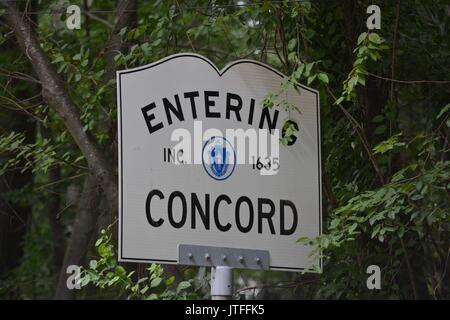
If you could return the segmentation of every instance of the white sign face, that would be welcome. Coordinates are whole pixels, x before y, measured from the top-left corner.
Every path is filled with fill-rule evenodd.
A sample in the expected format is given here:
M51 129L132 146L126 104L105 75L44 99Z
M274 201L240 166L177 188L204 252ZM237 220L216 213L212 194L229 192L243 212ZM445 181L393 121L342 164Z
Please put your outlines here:
M283 75L274 69L257 61L245 60L236 61L219 70L207 58L194 54L177 54L145 66L117 72L118 97L119 165L119 261L154 262L168 264L178 262L178 244L265 250L270 253L270 269L300 271L310 264L310 247L295 242L301 237L315 237L321 234L321 188L319 96L317 91L303 86L283 92L279 98L297 107L299 111L286 111L282 105L264 108L261 103L268 94L279 92ZM278 142L286 120L294 121L298 128L292 145L287 146ZM256 155L249 149L258 147ZM321 269L321 261L315 261L316 265Z

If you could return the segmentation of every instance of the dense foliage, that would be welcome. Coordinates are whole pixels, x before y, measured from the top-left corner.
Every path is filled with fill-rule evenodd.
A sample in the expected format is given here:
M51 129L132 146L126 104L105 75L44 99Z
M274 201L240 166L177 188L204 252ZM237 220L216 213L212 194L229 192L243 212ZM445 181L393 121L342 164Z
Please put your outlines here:
M63 80L69 96L78 109L84 131L92 134L105 156L116 164L116 112L114 71L150 63L173 53L190 51L207 56L220 68L231 61L242 58L255 59L273 66L286 74L279 91L268 96L260 107L296 109L287 102L273 103L284 91L300 82L320 90L324 221L324 234L316 239L298 239L315 247L312 258L324 257L323 274L243 271L236 280L237 294L263 298L405 298L450 299L450 158L449 154L450 112L450 4L446 0L376 1L198 1L194 0L138 1L124 25L119 13L122 1L76 1L84 10L80 30L68 30L58 14L70 1L41 1L18 4L25 14L49 60ZM66 297L58 294L64 267L83 237L85 243L76 259L83 265L81 290L68 294L78 298L171 299L204 298L208 296L208 271L204 268L171 268L157 265L117 264L115 251L116 215L107 209L105 195L97 184L90 184L90 164L72 137L64 119L41 94L42 81L34 72L26 53L15 45L15 35L7 21L8 9L0 9L0 200L0 298L37 298ZM381 30L366 30L367 8L373 2L381 7ZM381 290L368 290L366 268L371 265L380 265L382 277ZM296 129L288 124L285 145ZM89 194L89 203L79 200Z

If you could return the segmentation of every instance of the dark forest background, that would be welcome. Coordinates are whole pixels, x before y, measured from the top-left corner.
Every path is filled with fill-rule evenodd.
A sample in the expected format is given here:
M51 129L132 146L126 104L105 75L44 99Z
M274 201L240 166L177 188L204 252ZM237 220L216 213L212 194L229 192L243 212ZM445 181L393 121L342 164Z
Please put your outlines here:
M450 236L450 152L450 4L449 0L261 1L187 1L87 0L69 1L25 0L0 0L0 299L93 298L167 299L208 298L209 269L201 268L116 263L117 193L117 148L115 84L115 71L149 63L178 52L195 52L208 57L220 68L234 60L246 58L264 62L287 74L279 92L301 83L320 90L324 235L316 239L298 239L315 247L324 257L324 274L242 271L236 278L236 297L244 293L248 298L305 299L450 299ZM67 290L68 265L82 265L81 290ZM381 30L368 30L366 9L371 3L381 7ZM81 7L81 29L68 30L66 9L71 3ZM367 290L368 265L380 265L382 290Z

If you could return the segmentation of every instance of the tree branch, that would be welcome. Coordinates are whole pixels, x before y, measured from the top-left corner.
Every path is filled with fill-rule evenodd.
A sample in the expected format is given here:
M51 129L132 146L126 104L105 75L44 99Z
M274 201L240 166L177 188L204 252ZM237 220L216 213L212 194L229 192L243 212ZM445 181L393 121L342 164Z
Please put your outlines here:
M350 122L353 126L358 135L363 146L370 160L381 185L385 185L385 181L380 168L376 159L372 153L371 148L367 139L365 135L364 130L361 126L345 108L339 103L337 103L339 108ZM327 91L336 103L337 100L336 96L333 93L328 85L326 85Z
M56 71L54 67L50 62L48 57L40 45L34 33L24 18L18 11L16 6L9 1L5 0L0 0L0 4L6 8L5 20L14 32L18 43L24 53L25 53L39 78L42 88L42 95L46 102L55 110L62 120L78 146L87 160L91 171L109 198L111 204L115 204L117 199L117 186L112 167L103 154L97 142L89 132L84 130L84 126L80 118L79 112L76 106L71 99L66 90L62 79Z
M401 80L390 78L385 77L381 76L368 72L367 73L366 71L367 75L383 80L397 83L406 84L419 84L423 83L442 84L449 84L450 82L450 80Z
M113 28L109 39L105 46L106 50L106 62L107 60L105 71L106 69L105 75L106 81L113 79L115 79L115 71L116 71L114 58L118 53L123 52L122 36L120 34L121 29L125 27L132 27L134 19L132 19L136 17L136 9L137 7L136 0L118 0L115 16L116 21Z

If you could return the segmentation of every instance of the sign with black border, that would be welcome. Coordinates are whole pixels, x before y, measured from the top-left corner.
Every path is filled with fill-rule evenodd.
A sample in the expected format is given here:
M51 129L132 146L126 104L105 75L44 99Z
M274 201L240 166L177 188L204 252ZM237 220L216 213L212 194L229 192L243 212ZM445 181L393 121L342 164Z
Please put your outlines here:
M262 108L262 100L271 92L279 92L283 75L272 67L254 60L237 60L220 70L207 58L190 52L170 56L149 65L117 72L118 133L119 137L119 261L177 264L177 244L205 245L251 249L268 250L270 254L270 268L274 270L301 271L311 263L309 256L311 248L295 242L300 237L315 237L321 235L321 180L319 95L317 91L302 85L284 92L281 98L298 107L300 112L287 111L282 108ZM257 171L254 163L235 164L232 170L217 166L211 173L205 163L205 148L214 149L202 140L202 155L192 147L192 162L199 156L202 163L173 163L169 150L175 143L170 139L175 129L185 129L194 136L196 126L201 122L203 133L209 129L217 129L224 132L228 129L268 129L272 135L276 128L281 133L283 125L288 120L293 120L298 127L295 143L291 146L279 145L279 168L276 174L264 175ZM323 262L319 259L313 263L321 270Z

